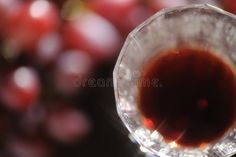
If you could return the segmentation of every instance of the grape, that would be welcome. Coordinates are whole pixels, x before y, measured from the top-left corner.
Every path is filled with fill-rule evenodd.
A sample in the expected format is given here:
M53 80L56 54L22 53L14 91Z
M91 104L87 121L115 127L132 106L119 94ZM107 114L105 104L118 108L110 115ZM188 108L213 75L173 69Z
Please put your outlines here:
M235 14L236 12L236 5L235 0L221 0L222 4L225 8L226 10L230 12Z
M62 50L62 40L60 34L56 32L51 32L42 36L39 40L36 47L36 55L35 59L37 60L40 65L47 65L54 62L58 56L59 54Z
M69 49L77 49L82 50L89 53L92 59L97 62L101 63L105 61L108 61L113 58L117 54L121 41L120 35L119 34L115 27L102 17L94 13L90 12L87 12L82 15L81 15L74 21L69 22L65 27L64 35L65 43Z
M136 7L129 11L131 12L129 12L128 21L131 23L129 24L133 27L132 28L138 27L137 26L143 22L153 14L152 10L149 8L143 5L137 5Z
M44 122L46 116L46 112L45 109L42 104L36 104L29 106L25 112L20 116L19 123L22 130L29 134L33 134L37 133L40 129L41 124Z
M91 70L92 72L92 67L93 67L91 58L84 52L77 50L68 50L61 54L58 58L55 69L54 76L54 82L56 86L56 87L61 93L69 95L71 94L75 94L78 89L79 88L75 85L77 81L81 81L87 77L90 73Z
M209 4L221 7L219 3L219 0L187 0L189 4L190 2L190 4L193 3L205 4Z
M184 5L187 5L188 4L187 0L164 0L166 1L160 0L148 0L149 5L151 9L153 9L154 12L156 12L160 10L160 9L172 7Z
M38 139L32 139L20 137L13 137L12 139L8 140L6 148L8 152L9 152L11 156L16 157L50 157L50 151L47 144L43 141Z
M52 31L58 29L59 25L59 17L57 8L51 3L47 1L43 0L38 0L30 2L24 3L23 3L16 13L15 12L9 16L7 18L6 23L4 26L4 32L5 44L9 47L13 46L15 49L20 50L32 50L36 44L38 40L42 35Z
M7 17L17 12L21 4L18 0L0 0L0 20L1 18L0 23L0 27L2 30L2 26L5 25ZM1 30L0 34L4 33Z
M138 3L138 0L96 0L89 3L88 4L89 7L93 10L101 15L113 23L122 33L127 35L133 28L128 19L129 17L130 11L135 8Z
M46 123L46 129L49 135L54 139L59 142L68 144L72 144L85 138L88 134L90 130L91 126L91 124L87 116L83 113L70 108L63 108L65 109L57 110L59 109L49 112L48 117Z
M0 156L21 157L29 157L74 156L95 155L85 152L96 149L93 140L100 142L102 136L107 133L102 129L108 126L99 114L93 113L97 108L100 103L95 101L102 99L104 93L94 88L85 88L96 82L95 78L102 78L107 76L113 65L112 61L118 54L125 36L135 27L153 14L153 10L139 0L28 0L0 0L0 83L0 152ZM90 116L94 116L99 119L95 121L99 124L95 126L96 133L89 139L93 126ZM85 106L74 106L78 104L89 104ZM85 113L81 108L88 110L90 113ZM98 80L97 83L102 86L103 82ZM113 98L109 96L109 103ZM111 90L105 89L105 93ZM100 125L100 121L105 124ZM99 155L100 152L95 152Z
M2 86L0 95L4 104L7 108L19 111L24 110L29 106L36 102L39 94L40 92L40 82L37 73L34 69L30 67L26 67L22 66L9 73L4 80L4 81L1 82Z

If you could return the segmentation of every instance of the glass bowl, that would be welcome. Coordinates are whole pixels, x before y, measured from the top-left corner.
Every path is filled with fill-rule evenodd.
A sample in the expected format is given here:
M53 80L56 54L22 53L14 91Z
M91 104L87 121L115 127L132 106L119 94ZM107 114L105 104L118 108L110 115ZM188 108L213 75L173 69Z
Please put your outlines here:
M148 154L163 157L227 157L236 153L236 129L235 125L220 139L213 143L209 143L201 147L192 148L186 147L180 147L174 142L166 143L163 139L162 135L157 131L148 130L143 123L142 116L138 109L137 105L138 93L139 93L138 88L140 76L145 65L156 55L172 48L178 47L178 45L185 44L204 47L222 55L230 60L235 66L236 62L236 16L216 7L206 4L201 4L199 5L191 5L165 9L157 13L135 29L128 36L119 56L113 73L115 94L118 114L130 133L130 136L139 144L142 151Z

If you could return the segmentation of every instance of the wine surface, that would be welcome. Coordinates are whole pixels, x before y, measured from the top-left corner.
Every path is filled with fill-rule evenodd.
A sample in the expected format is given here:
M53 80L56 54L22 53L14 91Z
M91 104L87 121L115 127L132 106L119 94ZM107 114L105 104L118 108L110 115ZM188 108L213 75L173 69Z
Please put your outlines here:
M187 47L183 48L173 49L164 52L158 55L144 68L141 79L141 82L157 79L159 84L155 85L140 84L139 89L139 109L142 115L151 125L145 125L151 129L157 130L163 137L166 142L170 142L175 141L179 146L194 147L199 147L201 144L210 143L222 137L234 124L236 116L236 78L233 66L226 61L226 60L207 50Z

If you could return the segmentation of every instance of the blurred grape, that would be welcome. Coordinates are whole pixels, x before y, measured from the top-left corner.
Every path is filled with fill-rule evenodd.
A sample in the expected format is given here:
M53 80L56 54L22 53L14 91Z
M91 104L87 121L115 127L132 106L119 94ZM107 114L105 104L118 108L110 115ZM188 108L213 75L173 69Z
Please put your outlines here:
M121 43L120 35L119 34L115 27L102 17L92 12L83 12L85 13L79 15L76 20L68 22L68 23L64 28L64 38L67 48L72 49L77 49L82 50L89 53L92 59L97 62L102 62L107 61L111 59L116 56L119 47Z
M34 54L36 60L38 61L39 65L46 65L50 64L55 61L59 54L62 50L62 46L63 44L62 39L60 34L56 32L50 32L48 33L43 35L39 40L36 46L36 55Z
M0 23L0 29L2 29L2 27L5 23L7 18L9 17L7 16L10 16L15 13L19 11L18 10L21 4L18 0L0 0L0 20L1 18ZM4 33L2 32L4 31L0 31L0 34Z
M152 9L149 8L149 7L142 5L138 5L136 6L132 9L130 11L128 15L128 20L130 24L131 28L135 28L136 27L143 22L152 15L153 15L153 13Z
M220 7L222 7L220 3L219 4L219 0L187 0L189 4L194 3L201 4L202 3L214 5Z
M8 16L5 24L3 25L4 35L5 44L9 47L13 46L14 48L15 46L15 51L26 50L32 50L41 36L49 32L57 30L59 26L59 21L58 11L56 7L51 3L47 1L43 0L37 0L31 2L23 3L20 7L17 12L15 12Z
M58 57L54 73L54 82L57 89L59 91L64 94L68 95L72 95L76 93L77 90L78 92L79 87L75 86L77 81L82 81L88 77L91 71L93 66L92 61L89 55L84 52L77 50L67 50Z
M4 104L7 108L19 111L24 110L30 105L31 105L36 102L38 97L40 93L40 81L38 77L37 73L34 69L30 67L26 67L22 66L23 67L19 67L13 71L6 75L7 76L3 79L5 80L1 82L1 86L0 95L2 100Z
M151 0L151 3L152 5L155 9L157 11L164 8L179 6L185 5L187 4L187 0L164 0L166 1L160 0Z
M7 150L12 157L50 157L50 151L48 146L45 142L40 139L29 139L21 137L13 137L13 138L8 140L6 147Z
M85 136L89 133L91 128L91 124L87 116L83 113L71 108L66 108L59 110L60 109L54 110L48 113L46 123L46 128L47 130L49 135L54 139L59 142L70 144L78 141L85 138Z
M126 19L130 16L129 15L131 10L133 10L138 3L138 0L94 0L90 2L89 1L88 5L91 9L98 13L113 23L122 33L125 37L134 27L128 22L130 21Z
M45 120L46 116L46 112L44 107L43 105L38 103L39 104L36 104L29 106L25 112L22 116L20 116L19 122L21 127L23 131L29 134L34 134L39 132L41 126Z
M226 10L230 12L235 14L236 12L236 5L235 0L221 0L222 4Z

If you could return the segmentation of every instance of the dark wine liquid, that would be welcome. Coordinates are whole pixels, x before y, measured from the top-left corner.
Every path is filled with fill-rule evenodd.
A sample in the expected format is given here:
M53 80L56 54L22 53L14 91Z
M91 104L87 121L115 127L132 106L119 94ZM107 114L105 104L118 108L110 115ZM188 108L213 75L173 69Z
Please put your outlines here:
M201 145L201 144L210 143L220 138L231 128L235 121L236 115L236 80L235 73L231 65L220 57L206 50L191 48L180 48L178 49L170 50L159 55L149 64L144 69L141 82L144 82L148 80L158 80L158 85L153 85L141 84L139 91L140 91L139 100L139 108L146 122L146 126L158 131L164 138L168 142L175 141L179 146L197 147Z

